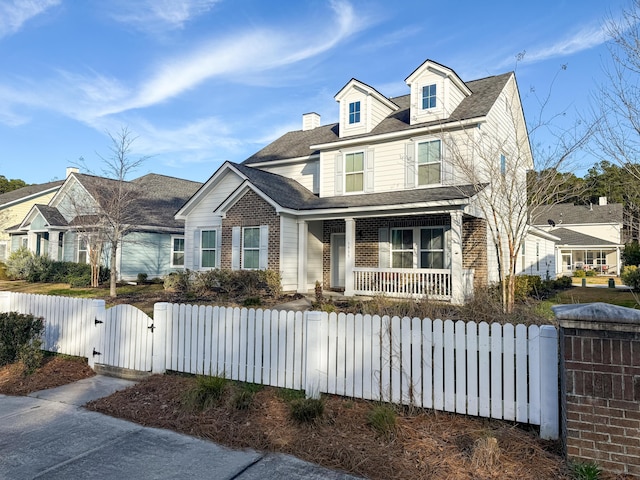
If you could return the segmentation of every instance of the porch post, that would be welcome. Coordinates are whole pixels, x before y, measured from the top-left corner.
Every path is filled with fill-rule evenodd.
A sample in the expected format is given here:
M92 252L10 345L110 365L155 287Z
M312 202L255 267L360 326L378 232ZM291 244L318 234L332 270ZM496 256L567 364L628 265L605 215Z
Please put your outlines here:
M355 255L355 220L352 218L345 218L345 287L344 296L354 296L354 277Z
M464 287L463 271L462 252L462 210L451 212L451 289L451 303L457 305L463 304L465 299L466 293Z
M307 251L308 231L308 223L303 220L298 220L298 265L297 288L297 292L303 294L308 293L307 270L307 259L308 255Z

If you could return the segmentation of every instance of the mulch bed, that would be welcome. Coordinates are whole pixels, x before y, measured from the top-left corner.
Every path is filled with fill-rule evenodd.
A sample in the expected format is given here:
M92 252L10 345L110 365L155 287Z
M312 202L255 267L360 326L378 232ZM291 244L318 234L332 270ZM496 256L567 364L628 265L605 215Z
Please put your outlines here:
M88 365L85 359L62 356L46 356L43 360L43 365L30 375L26 375L24 365L17 363L0 367L0 394L13 395L26 395L33 392L63 385L96 375Z
M288 402L274 388L266 387L255 393L249 408L242 410L235 408L232 398L241 388L230 383L222 400L204 412L185 407L185 395L195 384L195 378L176 375L155 375L134 386L89 404L87 408L149 426L170 429L204 438L233 447L288 453L305 460L372 479L424 479L441 478L464 479L571 479L560 453L558 443L541 441L535 432L521 429L509 423L417 409L413 412L406 409L398 414L395 434L385 436L378 433L368 424L368 415L376 403L331 396L325 397L325 408L323 417L310 424L300 424L290 418Z

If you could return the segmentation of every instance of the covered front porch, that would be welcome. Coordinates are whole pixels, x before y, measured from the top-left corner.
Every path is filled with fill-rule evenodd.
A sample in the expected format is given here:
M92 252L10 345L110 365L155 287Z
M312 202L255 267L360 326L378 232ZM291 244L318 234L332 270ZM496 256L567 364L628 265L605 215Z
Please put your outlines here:
M299 219L298 292L305 294L317 279L325 290L341 291L345 296L364 295L382 295L399 298L426 298L460 304L473 295L474 284L486 283L487 260L486 225L483 220L463 215L461 208L446 212L440 212L383 216L363 215L338 219L330 218L313 220Z

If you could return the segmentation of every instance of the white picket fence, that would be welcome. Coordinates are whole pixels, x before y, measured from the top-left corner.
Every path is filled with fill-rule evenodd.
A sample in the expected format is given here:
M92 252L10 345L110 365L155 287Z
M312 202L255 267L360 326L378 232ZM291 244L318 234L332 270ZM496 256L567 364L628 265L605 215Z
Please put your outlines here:
M159 303L155 305L151 337L144 334L151 327L131 312L113 328L114 315L105 312L124 310L118 307L104 311L104 301L91 301L0 292L0 311L16 311L44 316L46 324L44 349L89 357L89 363L115 364L129 368L143 368L160 374L167 370L196 374L223 375L231 379L302 390L312 395L326 393L379 401L407 404L470 415L508 420L539 425L542 438L558 438L559 428L558 399L558 341L555 327L493 324L445 320L352 315L318 312L292 312ZM96 350L104 349L109 344L119 353L95 356ZM153 357L150 362L138 362L143 350ZM143 343L136 349L132 338L139 338Z

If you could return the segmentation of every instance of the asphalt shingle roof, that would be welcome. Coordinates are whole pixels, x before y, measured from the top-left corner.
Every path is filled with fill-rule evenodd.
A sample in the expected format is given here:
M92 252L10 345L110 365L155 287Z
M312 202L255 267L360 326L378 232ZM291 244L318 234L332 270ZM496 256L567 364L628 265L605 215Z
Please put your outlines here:
M512 72L485 78L465 83L473 93L464 99L447 119L410 125L410 94L389 99L398 106L399 110L393 112L383 120L368 134L351 136L350 139L413 129L485 116L494 104L512 74ZM301 130L288 132L241 163L247 165L291 158L305 157L319 152L310 150L311 145L339 142L339 125L336 123L305 131Z
M18 200L22 198L30 197L54 188L59 187L65 182L63 181L55 181L46 183L26 186L0 195L0 207Z
M471 197L477 193L479 187L472 185L446 186L441 187L376 193L319 198L296 181L279 175L241 164L235 164L228 162L248 178L250 182L282 207L295 210L309 210L351 208L373 206L397 205L465 199Z
M553 205L533 218L533 224L538 225L547 225L551 219L559 228L562 224L572 225L579 224L593 224L601 223L606 224L619 223L623 222L623 204L614 203L606 205L584 205L562 204Z
M42 215L47 223L52 227L59 226L66 226L69 224L57 208L46 205L40 204L34 205Z
M560 238L559 245L584 246L609 246L607 245L615 246L616 244L599 238L584 234L565 228L556 228L548 232Z

